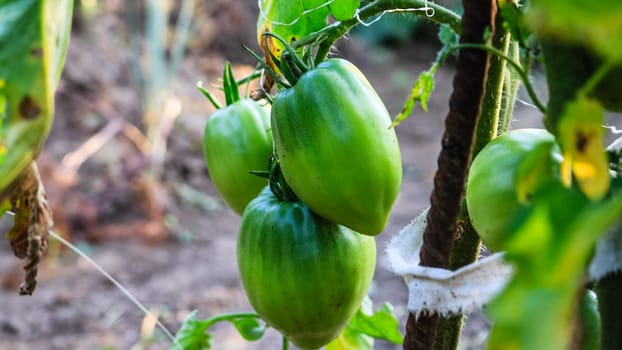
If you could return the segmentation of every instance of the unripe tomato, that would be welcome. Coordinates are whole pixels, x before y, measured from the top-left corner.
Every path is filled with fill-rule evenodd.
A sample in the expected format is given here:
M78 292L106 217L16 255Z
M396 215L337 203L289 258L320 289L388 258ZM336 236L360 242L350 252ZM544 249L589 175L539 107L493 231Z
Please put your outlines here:
M547 131L542 129L515 129L499 136L486 145L473 161L471 165L467 181L466 200L471 223L487 247L493 251L502 250L513 221L523 205L519 202L516 183L519 165L535 148L544 143L555 143L555 137ZM559 161L558 151L555 147L550 159L554 163ZM543 175L553 177L552 173Z
M336 338L360 305L370 285L375 268L376 254L375 241L373 237L361 235L345 227L332 223L314 213L301 202L279 201L267 187L257 198L250 202L244 213L237 244L237 259L242 282L250 302L257 312L270 326L278 330L301 349L316 349Z
M266 180L248 173L254 170L267 170L269 159L272 153L272 138L270 130L270 118L268 109L249 99L243 99L217 111L210 116L205 127L204 136L204 155L211 178L215 186L226 202L236 213L242 214L246 206L267 184Z
M389 128L391 121L385 106L365 77L354 65L342 59L327 59L301 76L292 88L281 91L273 102L271 122L276 151L286 180L297 196L316 213L331 221L348 227L363 234L376 235L385 228L391 208L399 192L402 176L402 168L400 151L395 131Z

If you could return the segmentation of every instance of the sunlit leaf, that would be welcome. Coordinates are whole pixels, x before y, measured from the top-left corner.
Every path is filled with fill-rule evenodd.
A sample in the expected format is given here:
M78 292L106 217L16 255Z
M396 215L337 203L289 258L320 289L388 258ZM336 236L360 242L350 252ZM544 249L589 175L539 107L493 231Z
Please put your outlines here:
M394 127L410 116L416 102L420 102L422 110L426 112L428 111L428 102L435 85L434 72L430 70L421 73L415 83L401 111L394 120L391 127Z
M577 309L579 290L583 288L585 269L598 238L619 218L622 211L622 197L621 184L617 182L611 196L600 202L592 202L575 188L565 188L560 184L552 182L534 197L531 205L518 219L507 246L507 259L516 265L516 273L504 292L490 305L488 310L494 323L488 349L567 349L573 337L574 325L573 318Z
M327 350L373 350L373 339L383 339L394 343L399 344L403 341L403 337L399 330L399 323L392 312L392 306L386 303L377 311L374 314L371 299L366 297L361 306L346 326L338 338L334 340L326 346Z
M347 20L352 18L360 5L360 0L334 0L329 6L332 14L335 19L341 21Z
M241 317L232 319L230 321L235 327L243 338L249 341L255 341L260 339L264 334L268 326L260 324L260 323L256 317Z
M198 320L196 316L197 312L196 309L186 317L175 337L175 344L171 345L171 350L176 350L180 347L175 345L180 345L184 349L209 350L211 349L211 343L212 335L206 332L208 326L205 321Z
M284 48L283 44L273 37L266 37L263 33L271 32L280 36L289 43L293 42L321 29L327 25L327 17L330 11L326 0L262 0L260 3L260 13L258 17L257 28L257 37L259 45L262 49L267 62L273 70L278 71L279 68L272 59L272 56L279 60Z
M582 191L591 199L600 199L607 193L610 183L610 177L608 167L608 159L603 145L604 133L604 110L598 101L584 97L580 97L573 101L568 103L558 126L558 138L564 158L562 165L562 179L568 187L571 183L573 175Z
M184 349L203 350L207 350L211 349L212 335L207 330L213 325L219 322L227 321L233 324L243 338L248 341L255 341L261 338L268 327L266 324L260 324L258 315L254 314L226 314L220 315L204 320L197 319L196 314L196 309L187 316L176 335L174 344L172 345L171 350L177 350L180 346Z
M622 19L622 1L616 0L532 0L526 16L527 20L540 35L555 39L575 42L590 47L600 54L603 58L614 61L622 61Z
M35 158L50 129L54 107L54 93L62 70L69 36L73 4L72 0L1 0L0 8L0 77L0 192L12 183L15 179Z

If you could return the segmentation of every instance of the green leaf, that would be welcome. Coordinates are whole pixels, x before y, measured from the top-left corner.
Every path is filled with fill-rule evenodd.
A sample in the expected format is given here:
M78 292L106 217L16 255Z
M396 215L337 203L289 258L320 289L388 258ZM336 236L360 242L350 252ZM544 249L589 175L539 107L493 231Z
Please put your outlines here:
M402 343L403 337L399 330L399 324L392 312L393 308L390 304L386 303L378 311L371 315L365 313L361 310L358 311L350 322L352 329L358 332L378 339L383 339L398 344Z
M335 19L339 21L344 21L353 18L356 11L360 5L360 0L334 0L329 6L332 14Z
M435 69L430 69L432 70L425 71L420 74L413 87L401 111L390 126L394 127L410 116L416 102L420 102L422 110L426 112L428 111L428 103L435 84L434 75Z
M488 310L495 325L491 333L488 349L568 349L573 336L574 328L574 315L577 310L579 292L583 289L586 266L592 254L597 240L622 214L622 185L618 180L614 185L614 190L608 198L599 202L590 201L576 188L567 189L557 182L551 183L534 196L531 207L526 209L518 218L507 246L507 259L516 266L516 273L504 292L491 303Z
M256 317L242 317L229 320L235 327L245 340L250 341L255 341L260 339L264 334L268 327L265 325L261 325Z
M300 39L314 32L318 31L327 25L327 18L330 11L327 5L327 0L262 0L260 3L260 13L258 17L257 30L257 37L259 45L262 49L267 63L273 70L278 71L279 68L271 58L273 56L279 60L284 48L283 44L273 37L268 37L264 38L264 33L271 32L278 35L284 39L289 43Z
M438 37L441 43L446 47L453 46L459 44L459 35L454 31L453 31L449 25L443 24L445 25L441 25L439 30Z
M608 157L604 148L604 109L597 100L583 96L579 97L568 103L560 120L556 137L559 141L564 159L562 163L562 179L568 187L574 178L583 193L593 200L603 199L609 189L610 181Z
M616 0L576 0L572 1L562 0L532 0L526 16L528 23L543 37L559 40L570 41L592 48L606 60L617 62L622 61L622 19L622 1Z
M347 326L338 337L325 346L326 350L373 350L374 341L373 338L361 333L354 330L351 327Z
M223 75L223 87L226 100L226 105L228 106L240 100L239 91L239 87L233 74L231 63L227 61L225 64Z
M212 335L206 332L206 331L209 326L205 321L201 321L196 318L197 311L193 310L185 319L175 337L175 344L172 345L171 350L178 350L177 343L184 349L201 350L211 350L211 343Z
M526 47L526 40L530 33L528 28L525 23L523 12L519 9L518 4L511 0L499 0L498 2L499 10L504 21L504 25L511 35L513 39L517 41L522 47Z
M73 4L72 0L0 0L0 69L0 194L35 159L50 129L54 107L54 94L63 66L69 36Z
M334 340L326 346L327 350L373 350L373 339L383 339L398 344L402 343L403 337L399 330L399 323L392 312L392 306L386 302L377 312L372 313L372 300L366 297L361 306L346 326L338 338Z
M211 345L212 335L206 331L216 323L224 321L231 322L242 336L245 339L249 341L255 341L261 338L269 326L259 324L259 315L252 313L236 313L219 315L206 320L198 320L196 317L196 310L189 314L183 323L175 338L176 342L171 348L171 350L177 350L176 344L181 345L184 350L188 349L197 350L207 350L211 349Z

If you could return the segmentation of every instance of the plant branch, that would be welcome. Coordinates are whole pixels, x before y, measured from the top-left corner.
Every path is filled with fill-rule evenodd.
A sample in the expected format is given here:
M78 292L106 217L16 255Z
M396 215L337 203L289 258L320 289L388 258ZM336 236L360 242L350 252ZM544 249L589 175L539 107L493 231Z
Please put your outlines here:
M465 181L478 118L480 113L490 57L489 52L474 47L460 50L457 62L457 72L453 82L454 90L450 99L450 109L446 119L441 151L438 161L438 169L435 176L430 208L427 219L428 223L424 232L423 243L420 254L421 266L448 268L450 264L450 256L456 234L457 222L461 206ZM494 34L496 9L496 2L492 0L463 0L464 14L462 18L462 34L460 40L462 44L483 44L486 30ZM416 317L412 314L408 317L404 349L432 349L437 339L436 330L439 319L438 314Z
M451 51L461 49L477 49L484 50L494 55L503 59L512 66L519 75L524 84L527 91L530 97L536 106L541 112L546 113L546 108L542 102L540 101L530 80L527 71L524 70L520 64L509 57L503 52L489 45L485 44L462 44L451 47Z
M459 15L444 7L429 1L423 0L377 0L359 9L356 17L346 21L337 22L294 43L293 46L297 48L307 45L314 44L319 44L315 60L316 63L324 59L328 54L332 45L340 38L344 36L347 32L355 26L375 16L384 14L388 12L413 12L431 21L441 24L447 24L457 33L461 33L461 20Z

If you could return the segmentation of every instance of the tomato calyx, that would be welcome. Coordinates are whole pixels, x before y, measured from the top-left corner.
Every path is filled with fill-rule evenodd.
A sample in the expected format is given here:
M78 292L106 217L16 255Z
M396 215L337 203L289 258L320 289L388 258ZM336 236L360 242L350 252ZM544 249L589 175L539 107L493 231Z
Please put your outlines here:
M280 200L283 201L294 202L299 200L296 195L287 183L281 169L277 156L273 155L270 160L269 181L269 186L274 195Z
M303 50L302 57L298 54L297 50L293 48L291 44L277 34L270 32L265 32L261 34L266 42L270 36L281 42L284 46L283 53L278 57L274 55L272 51L266 51L270 55L269 60L261 57L247 46L243 45L244 49L248 51L258 62L263 68L269 77L265 79L270 79L275 82L280 86L287 89L295 85L301 76L309 70L314 68L314 60L311 50Z
M239 93L239 85L235 78L233 74L231 63L227 61L223 72L223 89L225 96L225 106L229 106L241 100ZM198 82L197 87L202 94L207 97L210 102L216 110L223 108L222 104L217 100L215 96L208 91L204 86L203 88L202 82Z
M294 202L299 200L299 199L288 184L283 174L276 154L273 154L269 160L269 170L265 171L249 171L250 174L269 180L269 187L272 193L281 201Z
M306 64L298 55L296 51L287 41L277 34L270 32L263 33L264 39L268 37L272 37L278 40L284 45L285 49L281 55L280 59L272 55L271 59L277 64L282 74L291 86L295 85L299 78L305 73L311 69L313 60L309 60L311 64Z

